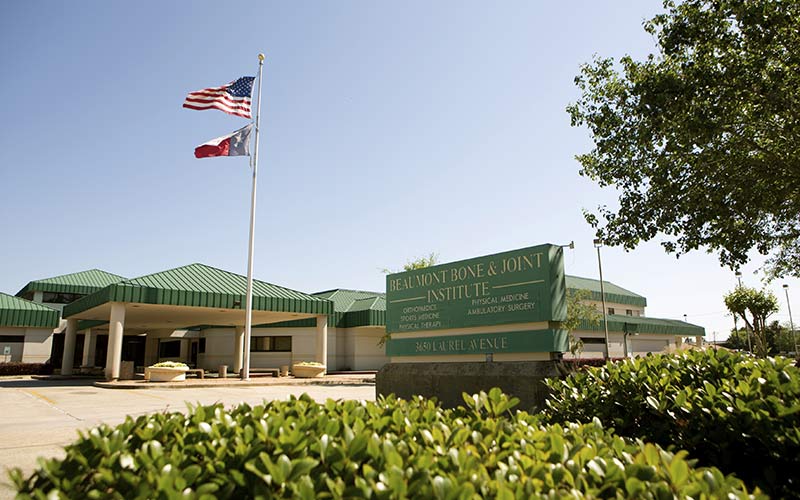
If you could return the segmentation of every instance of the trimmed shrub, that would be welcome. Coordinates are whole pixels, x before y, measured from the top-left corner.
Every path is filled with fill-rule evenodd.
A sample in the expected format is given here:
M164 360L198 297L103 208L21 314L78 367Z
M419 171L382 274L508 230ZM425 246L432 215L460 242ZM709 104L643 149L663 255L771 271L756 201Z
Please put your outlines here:
M66 458L40 461L40 468L26 479L17 469L10 474L21 498L249 498L432 498L441 499L565 497L669 498L678 497L748 497L744 483L713 468L695 468L682 451L674 455L654 445L615 437L598 423L541 426L535 416L510 410L516 403L496 390L465 398L467 406L445 411L430 400L418 398L408 402L391 397L373 402L331 401L319 405L307 396L255 406L242 405L227 411L220 405L192 407L188 414L166 413L130 418L117 427L101 426L81 435L80 440L66 447Z
M33 363L11 362L0 363L0 376L27 375L49 375L53 373L53 366L48 363Z
M169 368L184 369L188 371L189 367L186 363L172 361L163 361L150 366L150 368Z
M653 355L575 372L566 379L546 381L552 391L546 403L545 417L550 423L589 422L596 418L623 436L638 438L676 449L686 450L703 465L712 465L737 476L777 497L798 497L800 491L800 371L786 358L759 359L724 351L685 351L674 355Z

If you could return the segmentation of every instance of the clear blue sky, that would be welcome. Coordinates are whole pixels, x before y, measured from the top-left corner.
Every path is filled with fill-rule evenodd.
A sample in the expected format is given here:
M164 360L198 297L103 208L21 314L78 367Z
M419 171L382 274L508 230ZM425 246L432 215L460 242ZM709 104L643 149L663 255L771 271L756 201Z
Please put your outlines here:
M587 130L571 128L564 108L578 96L572 79L591 55L643 57L654 45L640 23L660 10L660 1L633 0L610 2L235 2L16 2L4 4L0 18L0 90L4 97L0 146L0 291L14 293L31 280L95 267L133 277L198 261L242 274L246 271L250 177L247 158L193 159L193 147L245 125L245 120L215 111L192 111L180 108L186 93L257 73L257 52L266 52L254 275L260 279L308 292L338 287L383 290L382 267L398 268L409 259L432 252L449 261L546 242L577 244L566 260L567 273L597 278L597 261L590 230L580 211L617 200L613 190L602 190L580 176L574 156L592 147ZM720 297L736 283L733 274L704 252L676 259L651 242L632 252L603 248L605 279L649 297L648 316L683 317L723 336L732 324ZM778 293L782 310L774 319L789 319L780 281L770 286ZM759 284L754 264L743 271L746 283ZM791 293L800 300L800 281L790 279Z

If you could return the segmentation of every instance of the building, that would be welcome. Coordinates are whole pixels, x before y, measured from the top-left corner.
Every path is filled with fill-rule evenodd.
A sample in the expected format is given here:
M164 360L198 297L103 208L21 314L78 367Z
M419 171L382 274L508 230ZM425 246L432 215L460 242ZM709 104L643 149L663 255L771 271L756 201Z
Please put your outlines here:
M604 280L605 298L609 336L609 356L614 357L623 357L626 343L628 356L642 355L651 352L660 352L674 350L682 345L684 337L694 337L700 340L706 334L703 327L677 320L646 317L647 298ZM602 315L599 321L594 323L583 321L578 330L572 332L574 337L582 341L583 346L577 356L587 358L604 357L605 337ZM566 283L568 291L585 290L589 295L586 301L602 313L602 298L599 280L567 276ZM568 353L565 357L575 357Z
M1 362L45 363L51 358L52 342L54 329L59 326L59 312L54 309L22 298L0 293L0 349L2 353Z
M29 282L15 297L0 294L0 340L7 340L15 360L40 362L49 357L66 375L76 369L103 368L108 379L119 378L120 362L129 361L139 368L170 359L214 371L223 364L236 373L242 366L246 277L197 263L131 279L97 269ZM254 279L252 338L250 348L252 368L274 368L302 361L324 362L329 370L377 370L389 361L382 343L386 328L386 301L384 293L340 289L308 294ZM645 317L646 298L606 281L605 290L611 357L622 357L626 341L630 356L676 348L686 336L703 337L704 328L680 321ZM603 321L593 324L586 322L573 335L583 341L582 357L603 356L604 343ZM589 303L601 307L599 280L567 276L567 290L587 290ZM20 318L10 322L4 318Z

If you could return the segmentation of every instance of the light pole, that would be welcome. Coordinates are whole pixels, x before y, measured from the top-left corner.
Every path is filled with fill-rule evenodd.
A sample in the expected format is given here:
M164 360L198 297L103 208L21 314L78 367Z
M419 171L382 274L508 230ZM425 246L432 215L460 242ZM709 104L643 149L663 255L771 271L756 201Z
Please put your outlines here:
M603 276L601 259L600 248L602 245L602 240L598 238L594 240L594 245L597 250L598 263L600 279L601 297L601 301L603 312L604 334L605 343L604 357L607 361L610 357L609 348L609 339L607 315L607 311L605 299Z
M790 303L788 293L788 284L783 284L783 288L785 292L787 302L787 306L789 313L790 323L790 327L792 332L792 336L794 340L795 357L800 359L800 354L798 351L798 342L796 334L794 327Z

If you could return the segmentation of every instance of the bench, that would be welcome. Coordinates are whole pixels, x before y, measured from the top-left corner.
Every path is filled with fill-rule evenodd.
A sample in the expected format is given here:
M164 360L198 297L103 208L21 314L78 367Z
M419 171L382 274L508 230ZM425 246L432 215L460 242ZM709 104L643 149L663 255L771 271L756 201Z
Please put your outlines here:
M191 374L196 376L200 379L204 379L204 369L190 369L186 371L186 376L188 376Z
M249 372L251 377L266 376L279 377L280 370L277 368L250 368ZM240 370L239 375L241 378L242 374L242 370Z

